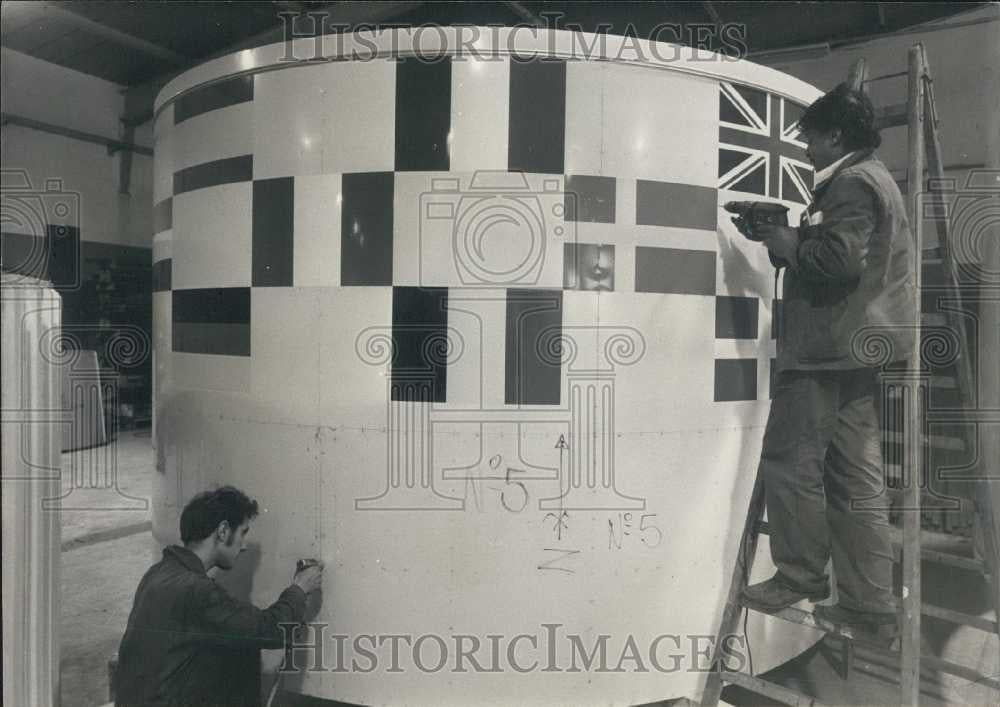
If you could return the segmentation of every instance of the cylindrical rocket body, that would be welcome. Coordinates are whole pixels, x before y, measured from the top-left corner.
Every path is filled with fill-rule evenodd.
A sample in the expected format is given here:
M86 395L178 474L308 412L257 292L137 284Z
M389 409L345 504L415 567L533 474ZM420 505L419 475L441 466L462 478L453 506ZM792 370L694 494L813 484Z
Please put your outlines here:
M234 484L261 502L252 551L221 581L263 606L288 584L297 558L325 561L324 590L310 611L325 633L321 668L282 679L285 689L358 704L635 704L699 692L725 600L768 412L772 362L773 273L764 248L741 237L720 205L750 199L788 204L793 224L808 197L811 173L792 126L817 90L772 69L672 45L573 33L489 28L424 28L303 40L238 52L185 72L157 98L155 173L156 473L154 535L160 545L178 541L178 514L193 494L219 484ZM754 616L749 627L758 672L802 652L816 637ZM772 572L765 542L755 572Z

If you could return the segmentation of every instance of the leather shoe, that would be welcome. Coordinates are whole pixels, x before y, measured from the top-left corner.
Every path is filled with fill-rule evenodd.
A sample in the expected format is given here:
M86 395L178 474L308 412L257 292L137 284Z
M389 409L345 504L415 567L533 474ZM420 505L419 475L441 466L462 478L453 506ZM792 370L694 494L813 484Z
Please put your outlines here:
M793 586L777 574L769 580L747 587L743 592L743 604L749 608L768 613L775 612L793 605L806 598L814 602L826 599L829 595L829 590L825 589L819 592L809 592Z
M895 626L897 622L897 616L895 612L866 612L849 609L838 604L830 606L817 606L814 613L817 617L833 624L862 629L873 630L886 626Z

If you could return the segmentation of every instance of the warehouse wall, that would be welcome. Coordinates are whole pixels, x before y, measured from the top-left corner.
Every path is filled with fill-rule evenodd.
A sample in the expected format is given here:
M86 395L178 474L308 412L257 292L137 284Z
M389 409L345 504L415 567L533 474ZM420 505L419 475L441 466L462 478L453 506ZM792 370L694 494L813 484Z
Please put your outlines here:
M826 90L845 80L852 63L864 56L871 76L907 71L908 49L917 42L923 43L930 66L939 117L939 127L946 177L954 179L958 194L951 199L953 252L962 263L982 261L987 236L974 237L970 224L984 222L968 216L977 210L981 215L988 201L997 199L997 181L990 189L966 190L967 179L990 165L997 166L988 155L990 142L1000 136L1000 6L994 5L904 34L882 38L834 50L831 55L813 60L768 64ZM996 305L976 304L979 277L959 270L965 298L962 308L972 316L964 320L969 338L969 352L981 406L987 407L989 383L996 378L996 353L983 355L992 340L984 335L996 330ZM924 643L936 656L967 665L989 665L995 661L995 638L972 629L941 622L925 623ZM968 612L988 616L991 601L988 587L979 577L954 573L947 579L924 580L925 600L939 604L953 603L959 594L969 598ZM879 154L898 180L905 180L907 160L907 129L903 127L884 130ZM923 528L967 535L972 519L968 513L924 510L922 521ZM902 102L906 99L907 80L905 76L871 83L867 87L876 106ZM940 688L956 702L985 703L990 698L964 679L940 674ZM977 431L934 423L930 433L979 439L981 459L990 459L985 443L997 436L984 427ZM939 311L939 291L932 288L939 279L927 276L932 268L925 268L923 311ZM971 464L977 459L976 453L968 448L947 458L936 449L931 464ZM969 485L937 479L933 485L945 494L970 495ZM924 220L924 247L937 246L936 223ZM994 364L978 368L977 363L992 358ZM931 393L931 406L941 405L940 399ZM979 179L979 187L989 186L987 179ZM969 247L978 239L980 248Z
M870 77L906 71L908 49L918 41L924 44L930 65L940 121L939 125L946 176L955 178L959 186L964 185L971 170L983 168L989 135L1000 134L1000 6L994 5L925 26L915 31L835 49L829 56L792 62L768 61L769 66L787 72L826 91L845 79L852 64L862 56L868 64ZM878 152L897 179L905 179L907 132L904 127L883 130L883 145ZM906 101L906 76L870 83L867 88L876 106ZM925 244L932 247L938 241L932 224L925 224Z
M129 195L118 194L119 158L109 154L103 146L8 124L3 126L0 147L4 171L25 169L35 189L44 189L46 179L61 179L65 190L79 194L81 238L85 241L151 248L152 157L136 154L133 159ZM123 111L121 87L110 82L3 48L1 65L3 112L117 139L121 136L119 119ZM152 140L149 125L137 131L136 143L152 146Z
M119 413L133 420L148 417L151 397L150 336L151 328L152 156L132 153L128 194L120 193L121 154L109 154L105 146L9 123L0 129L0 160L3 166L2 259L2 270L48 279L63 297L63 322L69 345L97 351L101 367L113 367L119 371ZM124 97L116 84L3 48L1 69L3 113L120 140ZM151 124L138 128L132 142L152 146ZM122 360L110 349L120 345L122 335L131 341L128 359Z
M988 144L1000 134L1000 6L993 5L912 31L834 50L829 56L809 60L769 64L826 90L845 79L852 64L862 56L868 64L870 77L907 71L908 48L919 42L924 45L933 79L945 176L954 180L955 194L949 198L952 252L961 264L958 273L963 295L969 358L981 396L987 379L996 375L987 368L978 369L982 333L996 329L978 303L981 278L973 265L984 257L983 219L972 214L983 215L989 201L996 202L998 182L984 179L983 171L990 162ZM898 180L906 180L907 152L907 128L884 129L879 154ZM938 287L944 282L939 265L925 267L922 303L924 312L946 312L950 296ZM907 80L905 75L867 84L867 88L876 106L906 101ZM970 530L971 516L954 513L924 511L924 528L966 534ZM967 450L950 457L934 457L933 463L962 465L974 463L976 453ZM936 223L926 218L923 223L924 245L929 248L938 245ZM957 481L936 486L944 492L968 495L971 490ZM934 434L971 434L968 429L934 423ZM975 190L967 187L969 178L978 174ZM932 405L942 404L932 396Z

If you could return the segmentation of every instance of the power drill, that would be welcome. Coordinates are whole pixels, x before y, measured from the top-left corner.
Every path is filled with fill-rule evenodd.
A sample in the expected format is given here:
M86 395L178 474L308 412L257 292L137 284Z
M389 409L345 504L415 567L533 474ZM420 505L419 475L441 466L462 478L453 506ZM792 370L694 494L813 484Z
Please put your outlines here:
M756 227L766 224L788 226L788 207L780 204L751 201L729 201L722 207L728 212L737 215L731 219L741 233L750 240L757 242L762 240L756 233ZM769 254L772 264L777 268L785 267L789 264L784 260Z
M307 559L301 559L297 560L296 565L296 574L300 573L306 568L320 564L318 559L309 558Z

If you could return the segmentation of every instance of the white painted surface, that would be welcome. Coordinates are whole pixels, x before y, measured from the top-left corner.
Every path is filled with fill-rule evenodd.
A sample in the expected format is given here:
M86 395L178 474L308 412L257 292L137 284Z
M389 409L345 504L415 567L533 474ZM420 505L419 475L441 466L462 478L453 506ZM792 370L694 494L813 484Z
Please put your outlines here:
M326 112L314 109L328 91L329 73L320 66L303 68L284 77L277 73L263 74L254 79L254 101L252 105L254 117L253 143L255 179L296 175L322 174L326 119Z
M449 141L451 171L474 171L478 169L506 169L508 153L508 130L510 61L507 57L494 62L470 57L464 61L452 61L452 132Z
M340 269L334 265L340 262L341 234L341 211L342 199L340 174L324 174L307 176L296 176L294 186L294 221L293 272L295 287L322 286L340 286Z
M716 146L719 134L705 128L704 115L718 112L718 81L664 71L641 70L634 66L608 63L596 66L589 62L572 62L567 65L567 171L572 174L592 174L649 179L714 187L717 180Z
M156 263L163 260L172 258L172 229L167 229L154 235L152 245L152 262Z
M240 182L191 191L174 196L173 206L172 253L172 289L187 289L213 287L247 287L251 282L252 216L252 182Z
M291 73L277 72L263 74L255 79L254 111L255 179L279 176L375 171L392 171L394 166L394 120L395 72L392 63L376 61L349 63L332 72L324 65L305 67Z
M153 182L153 202L152 206L171 196L173 192L173 176L177 159L173 148L174 122L174 107L172 103L162 111L153 122L154 149Z
M491 287L499 283L515 287L561 288L563 280L561 252L565 242L575 242L576 223L563 219L564 181L562 175L523 174L494 170L481 170L477 172L396 172L394 193L393 276L396 285L440 287ZM435 217L443 207L453 218ZM488 227L499 216L507 222Z
M318 556L328 564L318 619L351 642L367 634L438 634L449 643L449 667L437 673L417 670L404 643L402 672L388 670L389 646L383 645L377 671L314 672L285 686L310 694L363 704L633 704L699 693L706 675L694 666L719 623L766 422L772 271L761 249L737 236L727 221L716 232L635 225L636 177L715 186L719 102L714 75L744 80L808 103L817 91L768 69L733 62L569 63L565 171L616 177L616 224L560 224L574 232L549 238L537 280L518 284L561 288L563 242L608 243L616 246L615 292L563 291L564 358L560 406L505 406L505 298L503 287L464 282L457 269L452 230L444 224L422 231L420 199L437 176L453 179L467 192L472 168L506 167L506 108L490 94L506 82L505 64L453 64L452 173L395 173L393 255L395 284L449 286L449 334L456 345L449 361L447 402L421 407L388 401L392 292L390 287L340 287L339 188L343 171L392 168L393 122L359 126L352 112L331 112L316 87L344 87L349 105L394 105L394 83L384 77L364 82L353 71L380 71L381 62L338 62L259 73L253 110L255 177L295 175L294 287L252 289L250 358L171 353L168 337L158 338L157 355L170 359L170 378L157 386L159 476L153 529L160 542L176 542L179 510L191 495L215 483L235 483L266 508L253 527L260 561L252 568L252 599L267 604L286 583L296 558ZM174 197L173 253L174 288L249 285L249 241L224 238L249 238L249 183ZM635 293L634 248L639 245L707 250L719 254L716 293L760 296L759 340L727 345L714 339L715 297ZM779 622L755 618L749 624L757 671L801 653L817 636ZM713 359L731 353L758 358L758 400L733 403L713 402ZM533 635L515 646L515 658L541 667L521 673L501 654L501 672L454 671L457 634L473 634L483 643L478 658L488 664L489 634L503 635L502 652L517 634ZM161 94L160 103L201 82L276 62L273 46L212 61L178 78ZM608 670L567 671L572 654L565 634L578 634L588 649L607 633ZM545 671L547 624L559 624L558 671ZM646 670L625 659L622 672L613 671L632 635ZM165 124L158 144L178 153L187 149ZM296 147L296 135L322 131L322 146ZM338 126L356 138L330 152ZM660 635L657 656L667 670L652 669L648 652ZM562 492L568 527L554 532ZM494 263L513 257L509 246L486 256ZM528 174L529 187L536 192L544 179L563 178ZM613 415L599 396L614 385ZM560 435L580 461L570 469ZM756 572L774 571L763 552ZM479 164L467 136L482 143ZM423 658L433 663L438 651L429 644Z
M173 168L174 172L203 163L250 154L254 153L254 136L253 103L241 103L189 117L171 130L172 140Z

